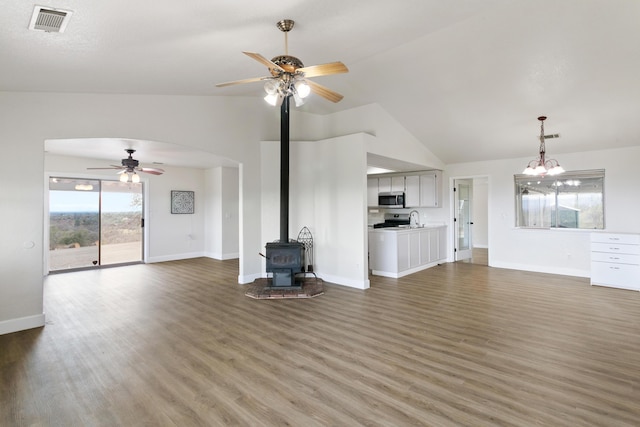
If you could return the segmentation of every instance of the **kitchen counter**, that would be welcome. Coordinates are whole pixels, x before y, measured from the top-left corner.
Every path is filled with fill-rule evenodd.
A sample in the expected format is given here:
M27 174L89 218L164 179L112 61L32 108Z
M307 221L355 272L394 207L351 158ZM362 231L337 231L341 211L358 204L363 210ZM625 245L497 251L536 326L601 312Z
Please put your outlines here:
M374 275L397 278L435 266L447 258L446 244L447 230L446 225L426 225L418 228L400 227L369 229L369 267Z

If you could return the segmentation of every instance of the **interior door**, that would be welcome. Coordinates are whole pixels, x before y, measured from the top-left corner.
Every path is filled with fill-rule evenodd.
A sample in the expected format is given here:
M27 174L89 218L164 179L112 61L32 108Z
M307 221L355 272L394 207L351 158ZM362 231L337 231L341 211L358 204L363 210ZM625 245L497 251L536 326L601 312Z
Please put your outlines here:
M454 181L454 196L455 210L454 226L455 234L454 238L455 250L454 255L456 261L470 259L472 256L473 241L472 236L473 220L472 222L473 183L473 179L461 179Z

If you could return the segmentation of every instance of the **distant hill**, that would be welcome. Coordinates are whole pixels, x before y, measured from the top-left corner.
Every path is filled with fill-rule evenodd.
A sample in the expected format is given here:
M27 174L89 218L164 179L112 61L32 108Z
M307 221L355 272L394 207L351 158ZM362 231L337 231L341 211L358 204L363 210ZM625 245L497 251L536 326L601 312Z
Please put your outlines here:
M50 250L58 248L92 246L97 245L101 237L104 244L124 243L142 240L142 232L141 223L142 215L138 212L103 213L101 220L97 212L51 212L50 217ZM100 236L100 226L102 226L102 236Z

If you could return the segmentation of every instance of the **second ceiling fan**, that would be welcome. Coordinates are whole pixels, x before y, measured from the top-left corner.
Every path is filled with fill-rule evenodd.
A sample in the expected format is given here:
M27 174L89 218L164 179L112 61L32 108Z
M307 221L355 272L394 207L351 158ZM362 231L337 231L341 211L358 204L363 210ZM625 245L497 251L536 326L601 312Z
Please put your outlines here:
M294 20L284 19L276 24L278 29L285 33L285 54L277 56L269 60L258 53L243 51L244 54L261 63L267 67L271 75L222 83L215 85L219 87L263 81L265 81L266 101L273 105L281 105L285 97L293 96L297 106L301 105L305 97L311 92L316 94L332 102L339 102L343 97L342 95L308 79L308 78L348 72L348 68L340 61L305 67L301 60L288 54L288 42L287 35L294 25Z

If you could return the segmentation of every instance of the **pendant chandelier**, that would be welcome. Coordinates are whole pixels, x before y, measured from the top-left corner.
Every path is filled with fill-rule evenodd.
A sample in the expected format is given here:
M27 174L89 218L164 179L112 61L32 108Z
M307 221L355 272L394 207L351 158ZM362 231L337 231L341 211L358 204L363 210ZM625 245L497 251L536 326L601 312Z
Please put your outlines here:
M565 172L556 159L545 159L545 138L555 138L560 136L556 134L547 136L544 135L544 121L548 117L544 116L541 116L537 118L541 124L540 142L539 151L539 157L529 162L523 173L526 175L557 175Z

